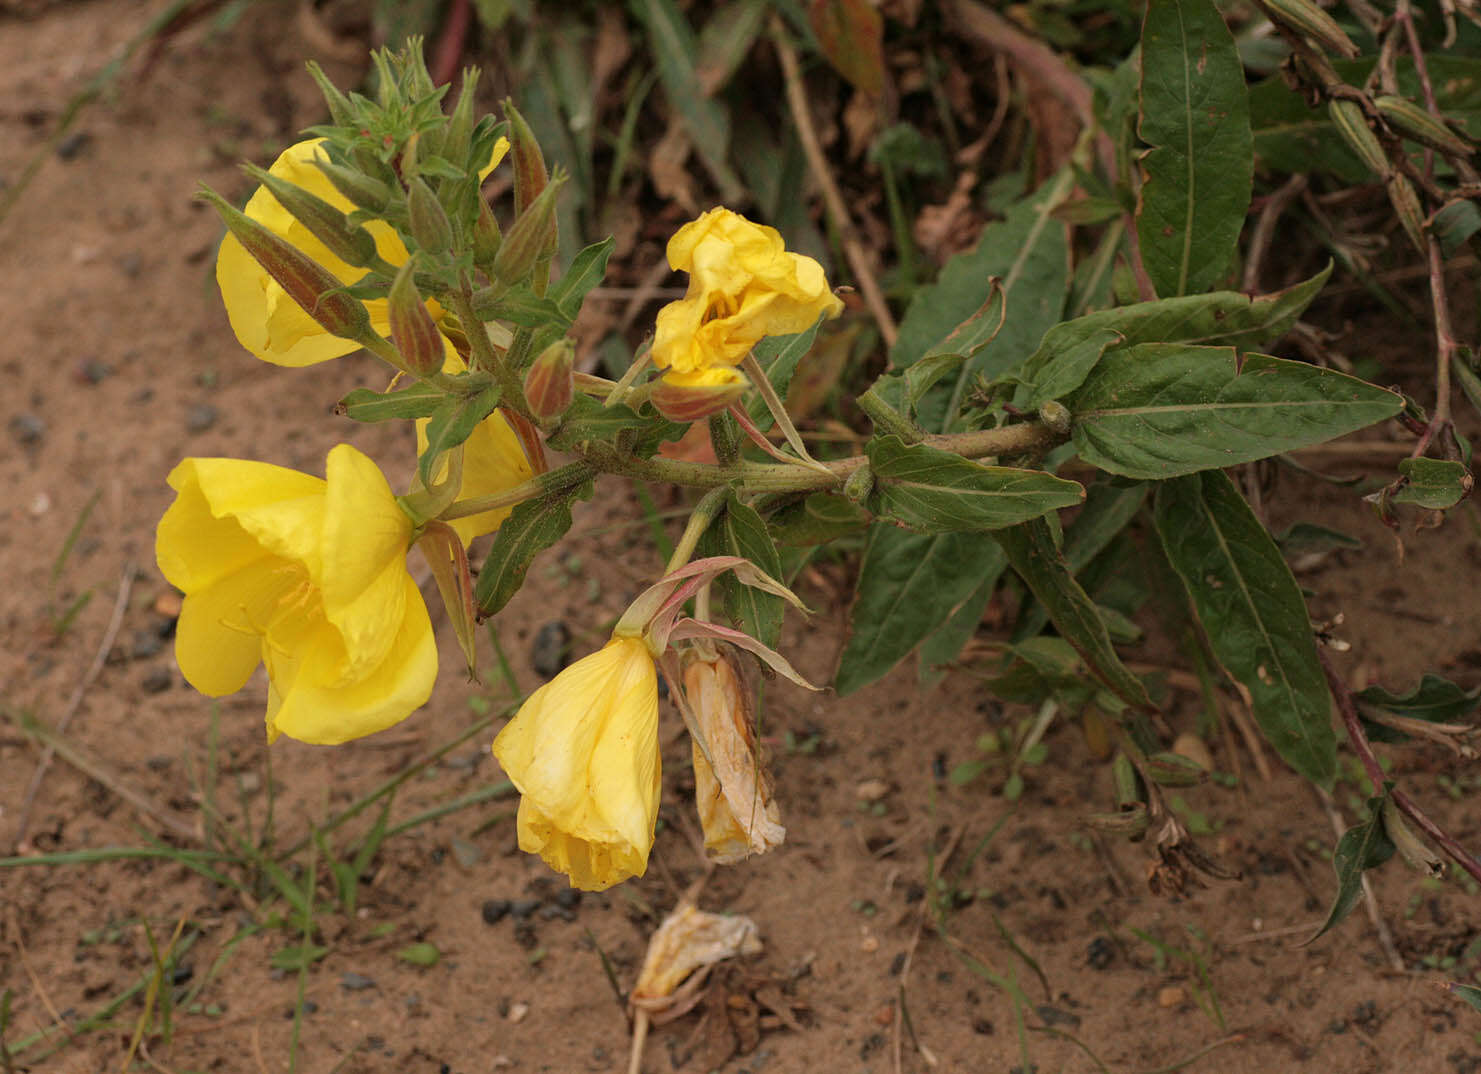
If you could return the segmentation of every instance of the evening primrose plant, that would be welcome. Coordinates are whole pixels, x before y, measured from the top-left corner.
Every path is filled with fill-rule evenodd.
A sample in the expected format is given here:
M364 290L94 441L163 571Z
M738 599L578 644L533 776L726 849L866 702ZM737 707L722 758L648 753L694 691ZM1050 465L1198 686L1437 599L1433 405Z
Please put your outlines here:
M419 462L398 496L373 461L346 443L331 449L323 478L241 459L184 459L168 478L177 495L157 531L160 570L185 594L176 649L186 679L211 697L233 692L266 665L268 735L339 744L407 719L427 700L439 667L429 614L406 563L413 547L427 560L470 673L477 674L477 627L508 604L537 556L560 541L599 479L630 478L694 490L688 521L665 570L619 619L608 641L533 693L491 746L519 793L518 843L583 889L601 890L646 870L661 796L659 675L691 735L698 812L709 858L734 863L781 845L787 828L758 744L749 663L813 689L780 652L786 610L806 611L784 580L821 547L865 535L851 634L832 684L842 694L864 687L919 648L923 681L959 656L1007 573L1018 577L1026 622L1057 632L1054 667L1030 636L1003 647L989 680L1032 702L1049 683L1059 700L1042 722L1096 708L1116 774L1116 799L1157 847L1166 884L1208 864L1160 797L1165 774L1190 775L1164 755L1151 693L1117 651L1138 629L1084 574L1135 517L1150 518L1149 540L1274 749L1303 776L1330 786L1336 752L1326 683L1302 596L1274 541L1225 470L1336 437L1401 413L1403 397L1349 375L1244 349L1285 333L1318 292L1328 273L1281 292L1254 296L1217 290L1236 252L1225 227L1189 232L1181 254L1151 234L1141 251L1183 258L1171 269L1153 259L1140 301L1118 301L1109 264L1143 268L1123 229L1108 232L1087 276L1070 275L1072 229L1063 210L1092 163L1089 151L1016 206L911 303L882 375L853 399L870 424L860 454L816 458L782 401L825 324L850 314L818 261L791 251L779 232L719 206L677 229L666 246L669 267L688 276L684 296L658 311L648 340L616 381L577 370L572 329L614 246L608 238L559 265L556 204L563 182L512 102L499 118L474 115L475 70L449 110L415 48L376 54L377 95L342 94L312 65L331 115L266 169L242 212L205 190L227 226L216 273L234 333L259 360L299 368L363 349L387 364L386 387L349 391L336 410L352 422L406 422ZM701 422L716 458L702 463L659 454ZM490 205L481 184L502 169L513 197ZM1177 192L1159 176L1152 203Z

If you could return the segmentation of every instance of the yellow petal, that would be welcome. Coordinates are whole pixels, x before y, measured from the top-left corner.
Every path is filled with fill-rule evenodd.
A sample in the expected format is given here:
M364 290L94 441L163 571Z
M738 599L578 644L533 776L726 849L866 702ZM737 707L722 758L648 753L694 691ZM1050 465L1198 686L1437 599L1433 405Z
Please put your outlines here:
M263 554L255 561L201 589L185 596L176 630L175 653L182 674L192 687L209 696L222 696L240 690L262 659L262 627L270 620L274 608L286 592L306 576L302 569L278 557Z
M343 651L338 634L328 624L304 642L293 667L284 667L273 675L278 704L269 710L270 735L280 733L310 744L336 744L377 732L403 720L428 700L437 674L437 647L427 610L413 579L403 571L402 583L404 615L385 660L356 682L340 682Z
M519 439L503 416L496 411L475 429L464 446L463 477L459 498L481 497L506 491L530 479L534 474ZM504 507L450 522L466 546L479 536L496 531L512 511L513 507Z

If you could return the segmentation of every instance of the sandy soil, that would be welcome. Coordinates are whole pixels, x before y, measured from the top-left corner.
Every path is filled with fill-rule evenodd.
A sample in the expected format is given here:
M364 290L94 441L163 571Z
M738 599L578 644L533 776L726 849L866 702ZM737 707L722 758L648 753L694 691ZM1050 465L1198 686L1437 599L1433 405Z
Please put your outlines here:
M1243 754L1244 789L1209 784L1180 796L1208 829L1202 845L1244 877L1165 899L1147 893L1145 849L1089 835L1080 819L1110 804L1110 778L1075 727L1057 727L1016 808L999 796L993 775L956 787L943 774L976 755L975 737L1023 714L999 705L964 674L921 694L908 667L846 701L769 685L765 717L789 839L780 853L709 877L700 904L754 918L766 952L718 975L704 1005L649 1037L645 1072L1010 1071L1028 1054L1040 1072L1098 1070L1070 1033L1115 1071L1163 1069L1232 1036L1186 1070L1481 1071L1481 1019L1437 988L1477 974L1481 911L1460 882L1429 883L1395 865L1375 876L1379 906L1405 968L1396 972L1362 910L1334 935L1300 948L1333 894L1331 821L1310 789L1279 768L1267 783ZM215 706L182 683L167 643L169 592L152 561L153 526L170 499L163 477L182 455L238 454L318 472L330 444L348 438L405 476L413 460L402 430L352 427L329 412L344 390L379 381L378 367L353 358L290 374L256 362L234 344L209 275L220 225L190 197L198 179L239 195L238 157L266 158L318 115L301 61L316 54L286 5L261 5L225 37L197 28L173 40L92 107L0 228L1 489L0 686L0 852L11 852L38 753L18 714L59 722L104 637L122 582L129 585L114 652L78 703L67 737L98 779L59 759L40 786L27 842L30 854L147 844L171 817L200 832L202 779L214 733L221 777L214 799L230 823L262 829L271 785L278 850L509 699L496 674L469 687L446 644L443 681L427 709L383 736L333 750L280 741L267 768L261 681ZM629 988L655 924L704 868L692 846L686 745L676 715L665 711L665 820L648 876L603 895L571 900L556 877L514 848L512 798L495 798L390 838L367 868L354 914L338 912L321 882L317 942L330 950L308 973L298 1069L315 1072L625 1071L629 1025L601 961ZM75 1026L137 981L150 965L148 930L163 944L181 920L192 944L172 984L192 1005L174 1011L172 1039L147 1042L155 1070L286 1071L299 977L269 962L300 939L232 892L172 863L138 862L0 869L0 988L13 994L7 1045L46 1031L63 1043L52 1057L16 1068L76 1073L119 1069L142 1001L129 998L107 1028L63 1042L59 1022ZM1366 542L1301 574L1320 616L1338 615L1353 678L1406 689L1425 670L1481 682L1481 607L1474 595L1481 544L1471 513L1407 538L1408 561L1351 493L1287 472L1269 502L1276 523L1318 519ZM659 565L628 489L614 483L582 508L569 543L542 562L497 627L522 689L535 686L530 650L542 624L564 621L582 653ZM0 29L0 180L13 184L69 98L146 18L151 5L127 1L49 5ZM1481 846L1475 773L1434 749L1391 748L1396 773L1463 842ZM499 781L484 729L410 782L394 802L391 824ZM803 597L820 612L808 629L791 623L785 647L806 674L826 679L839 648L850 579L834 568L807 576ZM1357 337L1399 377L1427 361L1418 332ZM396 956L420 940L436 945L442 961L422 969ZM374 809L329 837L342 855L368 828ZM1027 1043L1020 1045L1007 981L1029 998ZM1362 788L1351 776L1335 797L1349 823ZM1172 694L1169 722L1191 727L1193 698ZM69 559L52 574L66 536L94 500ZM57 617L84 592L93 598L59 637ZM1323 463L1346 474L1376 463L1356 457ZM944 941L925 908L946 904ZM1136 659L1173 660L1153 642ZM1217 767L1234 763L1215 739ZM341 79L354 71L318 56Z

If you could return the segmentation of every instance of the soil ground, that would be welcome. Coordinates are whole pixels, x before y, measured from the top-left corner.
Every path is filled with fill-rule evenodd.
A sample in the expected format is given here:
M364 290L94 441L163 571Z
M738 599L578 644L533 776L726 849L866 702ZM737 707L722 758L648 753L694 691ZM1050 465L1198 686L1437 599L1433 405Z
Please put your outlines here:
M769 685L765 716L788 838L780 852L710 876L699 903L755 919L765 953L715 975L707 1003L649 1036L645 1072L984 1071L1101 1069L1066 1033L1115 1071L1167 1069L1222 1041L1183 1069L1198 1071L1481 1071L1481 1019L1437 986L1477 974L1481 916L1473 891L1390 867L1374 875L1377 902L1404 968L1396 970L1361 908L1334 934L1302 948L1333 894L1331 820L1309 787L1278 767L1267 782L1242 755L1243 786L1208 785L1181 793L1206 851L1244 876L1160 899L1147 892L1147 849L1086 833L1081 819L1111 802L1109 774L1075 726L1056 727L1016 806L999 796L1000 774L953 786L944 774L977 756L975 738L1015 718L962 673L923 693L910 666L847 700ZM0 228L1 419L0 637L0 849L11 852L38 754L20 714L56 724L97 653L125 578L122 626L102 672L85 688L66 736L81 763L53 762L37 794L26 854L194 841L167 833L162 815L202 832L202 782L214 737L219 776L213 800L230 823L260 831L271 805L279 850L510 699L496 674L479 687L447 672L429 706L389 733L336 749L263 741L263 681L214 706L181 682L167 639L170 592L153 564L153 527L171 497L163 477L182 455L240 455L318 472L329 445L350 438L404 479L413 457L399 430L353 427L329 414L334 399L381 374L360 358L289 373L252 360L232 339L210 276L220 224L190 196L199 179L235 196L245 190L235 160L268 157L319 115L301 61L317 55L335 78L356 74L305 38L293 5L261 4L224 37L199 27L172 40L89 109ZM330 950L307 974L297 1069L315 1072L625 1071L630 1027L602 966L629 988L652 930L704 868L690 837L686 744L676 715L664 711L665 822L646 878L574 901L556 877L514 847L513 799L499 796L387 838L347 916L320 883L317 942ZM257 907L175 863L143 861L0 868L0 988L12 996L6 1045L50 1033L60 1047L22 1052L16 1069L71 1073L120 1069L143 999L133 995L102 1030L63 1036L148 974L150 934L163 945L181 921L191 946L170 986L189 1001L145 1050L158 1071L286 1071L300 979L271 960L300 941L283 927L251 928ZM1344 673L1402 690L1433 670L1469 686L1481 681L1481 537L1465 510L1440 529L1405 533L1407 559L1352 492L1287 472L1269 502L1276 528L1300 518L1347 530L1365 542L1301 573L1317 614L1341 619ZM537 685L530 652L542 625L564 621L580 654L660 565L629 489L613 483L579 511L575 530L496 624L521 690ZM69 99L145 20L151 5L119 0L0 12L0 179L13 184ZM1476 771L1431 748L1388 748L1396 775L1462 843L1481 845ZM390 813L391 825L500 781L483 729L407 784ZM806 575L802 595L819 613L806 629L792 623L783 647L809 677L827 679L841 643L850 580L840 567ZM1365 331L1347 339L1401 378L1428 362L1424 333ZM1343 474L1392 465L1380 454L1322 461ZM374 809L329 836L341 854L368 828ZM397 952L425 940L442 954L436 966L409 965ZM1349 824L1363 787L1349 776L1335 800ZM1172 693L1169 722L1190 727L1195 699ZM1005 983L1028 997L1024 1041ZM948 905L944 940L923 910L941 899ZM59 635L55 626L76 597L93 597ZM1220 771L1235 763L1217 736L1209 743ZM86 513L74 549L54 573L68 534ZM1322 314L1335 323L1362 312L1329 304ZM459 664L449 635L443 668Z

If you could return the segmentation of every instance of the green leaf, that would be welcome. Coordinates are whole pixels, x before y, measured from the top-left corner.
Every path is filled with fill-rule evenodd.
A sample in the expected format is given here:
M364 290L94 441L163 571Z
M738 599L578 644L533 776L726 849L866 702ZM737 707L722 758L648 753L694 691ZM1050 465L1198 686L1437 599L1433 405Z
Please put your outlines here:
M506 321L519 327L534 329L556 324L562 333L569 327L572 318L550 297L536 295L528 285L521 284L510 289L494 300L480 302L476 310L481 319Z
M1448 990L1476 1010L1481 1012L1481 989L1475 986L1457 982L1448 982L1446 986Z
M1249 354L1240 368L1233 349L1145 343L1108 352L1077 391L1065 401L1074 418L1072 438L1083 460L1111 472L1131 477L1159 479L1252 461L1331 439L1394 415L1403 407L1400 395L1338 372L1258 354Z
M876 481L868 503L875 514L924 533L995 529L1014 525L1062 507L1077 506L1085 496L1080 484L1064 480L1042 471L984 465L924 444L907 445L894 435L874 439L865 447Z
M871 97L880 98L884 92L886 73L882 41L884 28L881 13L866 0L813 0L808 5L808 18L821 50L828 62L856 88Z
M664 91L720 190L722 203L741 202L744 187L727 163L730 134L729 116L725 108L705 91L696 71L697 45L691 28L673 0L630 0L630 8L645 26Z
M1481 686L1467 690L1441 676L1427 673L1408 694L1397 695L1379 686L1371 686L1353 695L1362 716L1370 715L1372 709L1381 709L1398 716L1435 723L1456 723L1473 715L1481 706ZM1401 742L1410 740L1410 735L1386 725L1364 720L1370 740L1382 742Z
M547 296L558 307L566 323L574 322L579 313L585 297L605 276L607 264L616 241L610 236L600 242L585 247L575 258L569 268L549 290Z
M766 337L754 347L752 352L767 375L779 398L785 399L797 366L811 348L823 319L821 316L807 331L791 335ZM758 393L754 393L747 405L748 414L761 431L769 430L774 420L769 409Z
M433 467L443 453L464 443L478 425L497 408L500 398L498 386L491 386L475 394L463 396L446 396L432 414L426 428L427 446L419 459L419 472L424 485L433 485Z
M1061 637L1039 636L1014 645L1007 651L1005 665L999 673L986 679L984 685L996 698L1013 703L1036 705L1053 695L1070 704L1085 704L1097 687L1086 679L1086 666L1075 648Z
M589 478L567 488L518 504L496 533L488 555L480 568L474 592L474 602L481 618L493 615L503 608L523 584L524 577L535 556L558 541L572 525L571 506L575 501L589 499L595 486Z
M422 967L431 967L437 965L441 957L441 952L434 944L427 942L420 942L405 946L396 952L398 959L411 964Z
M993 536L1003 547L1013 568L1044 607L1059 634L1078 651L1090 670L1110 691L1133 707L1148 711L1156 711L1141 681L1122 664L1095 604L1075 579L1055 542L1047 520L1040 518L1016 527L994 532Z
M754 509L739 500L732 489L727 494L725 505L702 535L699 547L701 556L736 556L749 560L773 578L781 578L782 570L779 553L766 524ZM726 614L740 629L774 649L779 640L784 618L784 603L781 597L743 584L728 571L714 581Z
M1326 108L1314 109L1287 82L1284 75L1278 74L1250 87L1249 94L1253 149L1262 170L1288 174L1326 172L1349 184L1364 183L1372 178L1370 172L1348 146L1329 119Z
M643 429L653 424L653 420L639 415L623 403L607 407L591 397L578 393L573 398L572 404L562 417L560 424L549 436L548 442L558 450L569 451L584 442L611 439L619 432L626 429Z
M417 419L431 416L447 395L443 390L433 385L418 381L403 389L381 393L362 388L349 391L336 406L335 411L356 421L370 423L402 419Z
M1481 208L1472 199L1450 202L1434 214L1432 227L1441 244L1443 257L1450 257L1469 239L1481 229Z
M918 679L923 686L933 686L945 676L944 666L957 659L963 649L975 634L1003 572L1007 566L1007 558L998 545L984 543L995 555L995 561L988 564L976 589L970 593L942 624L920 644L918 656Z
M1233 38L1214 0L1149 0L1142 32L1142 70L1139 136L1154 148L1142 158L1143 177L1137 214L1137 230L1142 261L1160 295L1171 297L1206 291L1228 271L1250 202L1253 176L1253 144L1245 79Z
M1048 400L1061 398L1078 388L1106 351L1109 334L1120 346L1146 342L1225 343L1243 350L1273 340L1286 332L1324 286L1333 269L1330 262L1318 275L1282 291L1254 297L1231 291L1151 301L1089 314L1050 328L1014 378L1029 388L1014 401L1022 409L1036 409Z
M819 492L787 506L770 516L769 525L774 538L779 544L804 547L824 544L862 529L871 521L868 513L842 496Z
M968 359L947 392L942 388L921 402L921 422L931 429L943 430L960 403L971 377L980 374L992 379L1018 359L1059 320L1069 280L1069 252L1066 227L1050 215L1073 186L1073 172L1067 168L1008 210L1005 220L987 226L975 248L957 255L946 264L936 282L917 291L901 323L898 337L890 353L891 366L900 371L932 353L965 353ZM1001 281L998 293L994 293L994 277Z
M1331 699L1315 645L1306 606L1295 579L1275 543L1225 473L1214 470L1165 482L1159 486L1154 505L1154 524L1169 561L1182 581L1216 658L1249 692L1252 713L1268 741L1291 767L1320 787L1331 788L1336 769L1336 741L1331 722Z
M328 947L310 944L288 946L277 951L270 957L270 968L288 971L299 971L324 958L330 952Z
M979 586L988 574L1000 570L996 548L978 534L960 533L922 536L885 524L876 524L870 531L863 556L850 623L850 634L833 684L840 697L880 679L953 614L962 600Z
M1339 887L1325 923L1305 944L1313 942L1341 922L1357 904L1362 894L1362 876L1365 871L1382 865L1394 854L1396 847L1388 836L1382 817L1383 805L1388 796L1388 784L1383 794L1367 800L1368 818L1348 830L1340 838L1333 854L1333 863Z
M1391 499L1397 503L1411 503L1427 509L1443 510L1454 506L1471 493L1474 483L1473 478L1465 466L1457 461L1426 458L1411 458L1399 461L1398 470L1408 481Z

